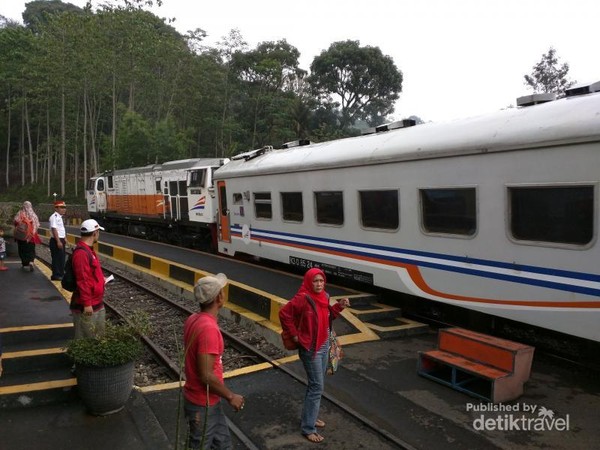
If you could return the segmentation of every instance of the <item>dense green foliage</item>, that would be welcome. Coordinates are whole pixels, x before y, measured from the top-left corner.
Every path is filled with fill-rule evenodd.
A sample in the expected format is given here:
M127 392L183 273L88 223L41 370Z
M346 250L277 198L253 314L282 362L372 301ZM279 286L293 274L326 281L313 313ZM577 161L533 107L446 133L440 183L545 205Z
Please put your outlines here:
M141 355L143 348L140 336L147 333L149 328L147 315L139 314L132 323L115 325L110 322L106 323L106 332L104 336L97 338L84 338L71 340L67 345L67 355L78 365L97 367L104 367L117 366L133 361Z
M365 120L371 126L376 126L383 123L385 117L393 111L393 102L398 99L402 84L402 74L398 70L390 57L384 56L379 48L371 47L361 47L358 41L348 41L342 42L336 42L314 59L311 68L312 74L309 80L318 92L327 98L335 93L341 100L341 119L343 125L349 125L359 119Z
M93 12L89 6L83 9L57 0L27 2L24 17L25 26L0 20L0 193L16 186L36 185L35 196L50 199L54 191L61 197L82 198L88 176L107 169L131 167L190 157L226 157L266 145L279 146L285 142L301 138L319 141L358 134L353 125L360 119L379 124L391 111L401 89L402 75L390 58L374 47L361 47L354 41L335 43L312 63L313 76L299 68L299 51L286 41L264 42L251 50L235 30L213 48L203 45L204 32L200 28L183 36L166 22L141 8L150 2L143 0L114 1ZM344 79L330 79L322 63L325 58L333 61L336 71L344 75Z

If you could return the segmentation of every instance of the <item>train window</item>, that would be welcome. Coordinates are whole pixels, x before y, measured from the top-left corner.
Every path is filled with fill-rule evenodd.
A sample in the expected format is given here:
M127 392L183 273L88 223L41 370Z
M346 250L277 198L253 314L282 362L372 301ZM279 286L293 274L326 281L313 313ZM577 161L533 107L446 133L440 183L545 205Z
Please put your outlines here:
M179 181L178 184L178 192L180 196L186 196L187 194L187 182L185 181Z
M441 189L420 189L422 224L426 232L473 236L476 231L476 192L474 188L445 188Z
M97 189L99 192L103 192L104 190L104 181L103 179L99 179L97 185Z
M192 171L190 174L190 187L205 187L206 177L206 170L198 170L196 171Z
M160 193L161 191L161 179L157 179L155 183L155 188L157 193Z
M361 218L361 222L364 227L371 228L395 230L399 228L399 213L398 190L379 190L375 191L359 191Z
M239 205L243 204L243 198L241 193L233 193L233 204L235 205Z
M108 176L107 178L108 182L108 189L113 189L114 187L113 182L113 178L112 176Z
M261 193L254 193L254 200L255 214L256 218L268 219L272 219L272 211L271 192L263 192Z
M171 196L176 196L178 193L178 185L177 181L169 181L169 192Z
M316 213L317 217L317 223L321 224L338 225L344 225L343 193L340 191L327 191L325 192L315 192Z
M509 187L510 215L510 223L512 236L518 240L537 241L581 245L588 244L593 238L594 194L594 186L571 186L565 187L549 186L547 187Z
M298 222L303 222L303 201L301 192L281 192L282 212L282 216L283 220Z
M226 194L226 189L224 184L220 186L219 185L219 190L220 210L220 214L222 215L226 215L230 212L228 212L228 208Z

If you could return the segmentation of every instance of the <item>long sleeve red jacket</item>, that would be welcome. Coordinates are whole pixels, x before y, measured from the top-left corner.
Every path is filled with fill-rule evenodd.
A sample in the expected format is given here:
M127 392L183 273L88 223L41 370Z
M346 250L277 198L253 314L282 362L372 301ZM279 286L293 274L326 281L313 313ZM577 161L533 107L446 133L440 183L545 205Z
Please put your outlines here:
M99 259L93 249L83 242L79 241L76 247L85 247L73 253L73 270L76 280L77 286L71 298L70 309L75 310L82 311L85 306L92 306L94 311L100 310L104 307L103 300L105 285L104 277Z
M285 305L281 308L279 313L280 323L283 329L289 333L291 337L298 336L298 341L301 346L306 349L315 351L318 322L318 316L313 302L309 301L304 294L298 293ZM329 311L332 319L337 318L343 309L338 302L329 306Z

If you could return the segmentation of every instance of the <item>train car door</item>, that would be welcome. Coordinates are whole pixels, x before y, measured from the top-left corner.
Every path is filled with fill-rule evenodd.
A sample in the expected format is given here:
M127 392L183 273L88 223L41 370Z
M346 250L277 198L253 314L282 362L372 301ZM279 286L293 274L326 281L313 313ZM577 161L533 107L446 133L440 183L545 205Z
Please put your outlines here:
M229 217L229 210L227 204L226 188L225 181L217 181L218 196L219 200L219 205L218 214L220 227L219 234L219 240L225 242L230 243L231 239Z
M105 182L103 177L91 178L88 184L88 188L86 194L86 199L89 213L106 212L106 203Z
M105 212L107 208L107 201L105 189L104 178L99 178L97 181L96 190L97 200L97 204L98 212ZM112 180L111 176L108 180Z

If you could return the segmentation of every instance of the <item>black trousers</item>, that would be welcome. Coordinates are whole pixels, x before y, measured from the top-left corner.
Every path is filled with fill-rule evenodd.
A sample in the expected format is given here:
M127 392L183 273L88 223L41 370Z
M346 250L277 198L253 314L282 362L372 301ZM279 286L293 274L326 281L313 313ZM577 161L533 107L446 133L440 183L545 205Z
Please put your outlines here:
M35 243L22 240L17 240L18 249L18 253L21 260L22 266L27 266L35 260Z
M50 238L49 245L51 254L52 262L52 278L58 278L62 279L64 274L65 258L66 253L65 248L66 242L64 238L60 239L62 243L62 249L58 249L56 238Z

